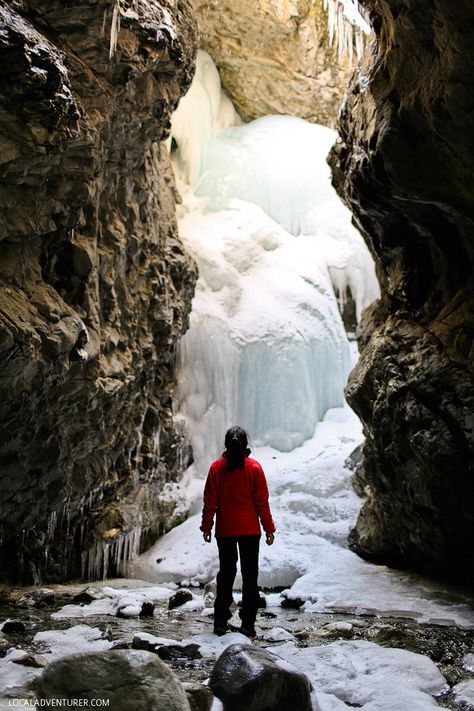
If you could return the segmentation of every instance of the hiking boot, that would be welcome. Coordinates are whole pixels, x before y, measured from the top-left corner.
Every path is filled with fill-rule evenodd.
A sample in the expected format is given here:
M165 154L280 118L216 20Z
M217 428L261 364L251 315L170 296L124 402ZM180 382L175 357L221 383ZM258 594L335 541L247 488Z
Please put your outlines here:
M256 637L256 631L254 625L246 624L242 624L239 630L240 633L252 639Z
M214 626L213 633L218 636L222 636L226 634L227 630L227 625L225 625L215 624Z

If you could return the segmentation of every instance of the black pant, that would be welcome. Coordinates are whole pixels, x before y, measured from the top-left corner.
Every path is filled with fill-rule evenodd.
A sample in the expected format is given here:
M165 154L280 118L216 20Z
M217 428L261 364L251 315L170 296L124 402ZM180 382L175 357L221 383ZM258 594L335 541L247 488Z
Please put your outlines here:
M258 575L258 562L260 535L245 535L237 537L225 537L217 539L219 554L220 569L217 578L217 591L214 609L214 624L218 626L225 626L231 615L229 608L232 602L232 590L237 570L238 550L240 555L240 565L242 577L242 605L239 614L243 624L250 626L254 625L259 604Z

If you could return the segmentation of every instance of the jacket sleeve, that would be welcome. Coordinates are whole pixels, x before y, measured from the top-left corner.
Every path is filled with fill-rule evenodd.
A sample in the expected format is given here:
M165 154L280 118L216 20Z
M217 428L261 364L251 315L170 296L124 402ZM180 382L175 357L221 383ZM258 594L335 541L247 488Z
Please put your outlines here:
M258 515L264 530L267 533L272 533L276 530L270 509L269 502L269 494L265 475L262 468L258 466L254 482L254 501L256 509Z
M217 507L217 490L215 473L213 468L211 465L206 481L203 498L204 504L202 515L202 520L200 530L204 532L207 532L212 530L214 518Z

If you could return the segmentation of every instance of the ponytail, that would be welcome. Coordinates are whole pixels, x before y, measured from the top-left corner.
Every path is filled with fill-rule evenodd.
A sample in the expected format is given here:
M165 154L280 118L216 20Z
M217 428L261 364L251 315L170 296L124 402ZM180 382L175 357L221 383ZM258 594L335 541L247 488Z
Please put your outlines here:
M227 432L225 438L225 446L226 448L223 455L227 460L227 469L231 471L237 468L244 469L245 457L250 454L250 450L248 447L248 440L246 432L241 428L237 426L233 426Z

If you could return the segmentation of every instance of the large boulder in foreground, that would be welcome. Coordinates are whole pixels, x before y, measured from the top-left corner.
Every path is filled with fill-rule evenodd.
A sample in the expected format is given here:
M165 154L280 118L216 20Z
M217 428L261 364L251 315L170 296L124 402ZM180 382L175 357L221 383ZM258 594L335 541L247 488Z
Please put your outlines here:
M107 701L110 711L128 711L132 708L136 711L191 711L185 692L171 669L152 653L139 650L116 650L107 652L78 654L61 659L49 665L36 682L37 697L44 700L63 699L82 699L90 701L99 699Z
M302 711L318 711L312 692L312 685L307 676L276 655L264 649L244 644L232 644L224 651L217 661L211 674L209 685L213 693L222 703L225 711L287 711L292 708Z

